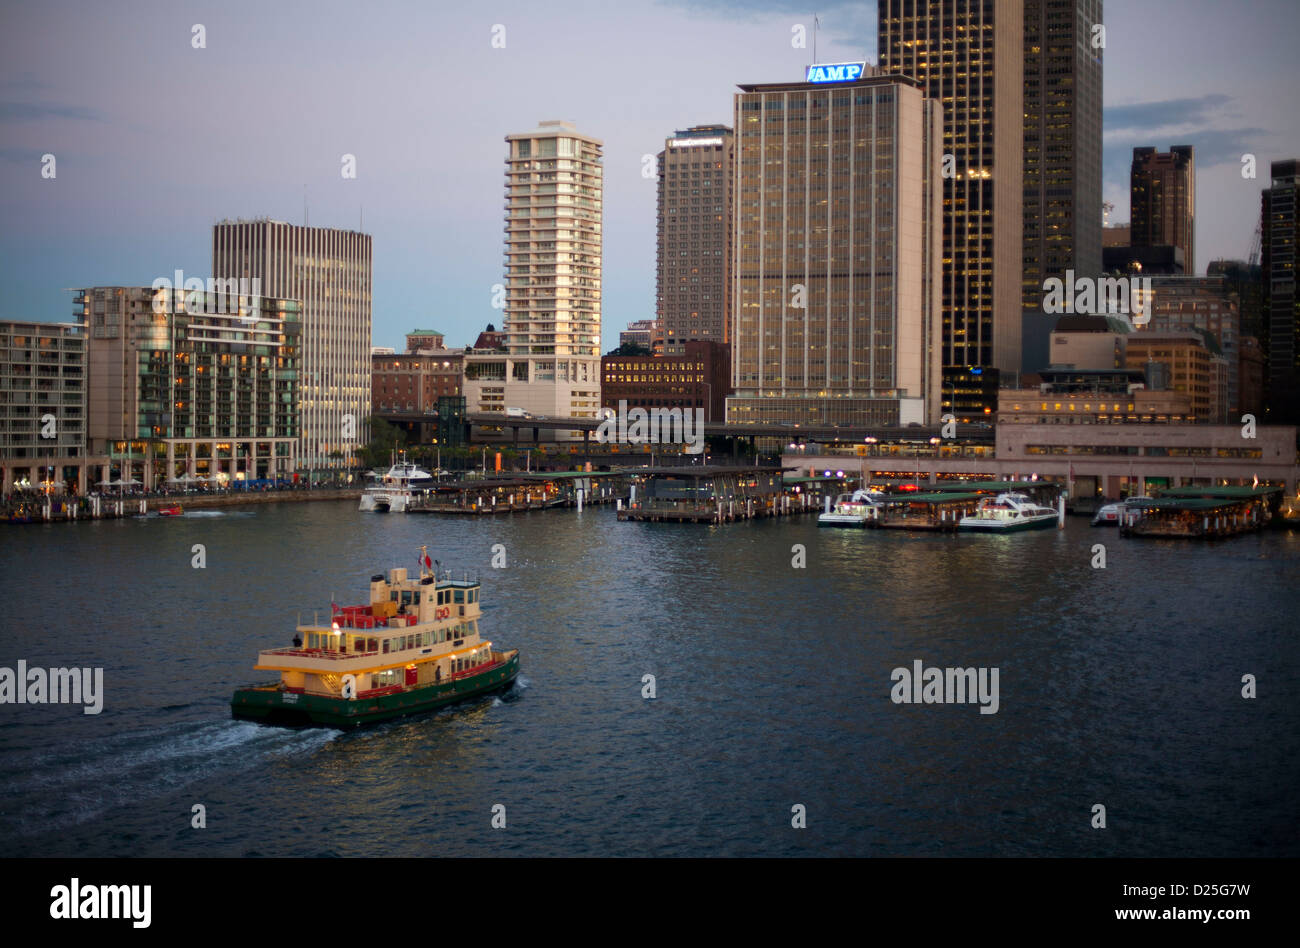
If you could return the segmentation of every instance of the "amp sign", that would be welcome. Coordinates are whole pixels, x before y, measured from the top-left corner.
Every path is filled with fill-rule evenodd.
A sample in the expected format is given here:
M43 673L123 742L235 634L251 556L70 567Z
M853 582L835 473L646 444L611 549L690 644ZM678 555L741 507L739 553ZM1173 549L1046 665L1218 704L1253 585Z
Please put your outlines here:
M807 66L806 81L812 83L841 82L853 81L862 78L865 68L865 62L852 63L826 64Z

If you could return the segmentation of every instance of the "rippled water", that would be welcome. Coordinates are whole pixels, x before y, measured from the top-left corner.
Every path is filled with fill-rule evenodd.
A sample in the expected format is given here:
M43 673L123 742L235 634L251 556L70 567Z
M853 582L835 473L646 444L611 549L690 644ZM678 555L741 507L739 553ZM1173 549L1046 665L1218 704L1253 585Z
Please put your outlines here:
M1271 532L1211 545L1126 539L1072 519L1067 528L1005 538L818 530L812 518L706 527L618 523L612 510L548 511L484 521L357 513L352 503L275 504L205 516L0 529L0 666L103 666L107 698L97 717L68 706L0 705L0 838L9 853L40 855L934 855L1300 855L1300 762L1300 535ZM521 649L522 677L509 693L361 732L277 730L229 719L231 690L253 679L257 649L290 641L296 621L337 602L363 602L370 573L414 564L422 542L448 567L478 569L484 582L484 633L498 645ZM1000 712L982 716L975 705L894 705L890 670L921 658L927 665L1000 668ZM1092 544L1105 543L1109 568L1092 569ZM494 543L505 544L508 568L489 568ZM1257 676L1258 698L1241 698L1241 676ZM1095 803L1106 805L1108 829L1090 828ZM657 699L641 698L643 675L656 675ZM206 547L207 569L192 569L193 544ZM206 829L191 828L192 805L206 807ZM791 828L793 805L806 807L807 829ZM506 829L491 828L493 805L505 805ZM807 568L792 568L793 545L805 545Z

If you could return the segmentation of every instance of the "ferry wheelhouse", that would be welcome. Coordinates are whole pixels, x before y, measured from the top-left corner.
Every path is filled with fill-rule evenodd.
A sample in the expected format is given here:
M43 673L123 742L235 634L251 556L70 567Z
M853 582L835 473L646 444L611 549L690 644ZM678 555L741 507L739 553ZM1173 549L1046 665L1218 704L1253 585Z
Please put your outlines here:
M255 669L280 673L279 681L237 689L231 701L233 717L280 725L348 728L429 710L471 697L508 688L519 673L518 650L499 650L479 635L481 583L467 576L459 580L426 568L432 564L422 550L420 574L412 579L402 567L371 577L369 604L332 608L331 623L298 625L293 646L260 651Z
M364 489L360 501L359 510L404 513L415 497L425 495L432 486L433 476L405 459L404 453L375 484Z

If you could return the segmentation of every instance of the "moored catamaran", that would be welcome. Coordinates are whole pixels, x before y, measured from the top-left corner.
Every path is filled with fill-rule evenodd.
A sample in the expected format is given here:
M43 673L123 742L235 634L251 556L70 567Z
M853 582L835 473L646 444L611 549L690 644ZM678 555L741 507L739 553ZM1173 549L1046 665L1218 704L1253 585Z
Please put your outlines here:
M1004 533L1058 526L1059 514L1057 510L1035 503L1024 493L1009 491L993 497L986 497L980 501L974 514L962 518L957 525L961 531Z
M480 582L467 576L459 581L434 569L425 548L421 548L419 576L409 579L407 569L397 568L371 577L369 604L333 609L330 625L298 625L293 646L260 651L256 669L281 673L279 681L238 689L231 700L232 716L271 724L349 728L432 709L478 695L509 688L519 672L519 650L498 650L479 636Z

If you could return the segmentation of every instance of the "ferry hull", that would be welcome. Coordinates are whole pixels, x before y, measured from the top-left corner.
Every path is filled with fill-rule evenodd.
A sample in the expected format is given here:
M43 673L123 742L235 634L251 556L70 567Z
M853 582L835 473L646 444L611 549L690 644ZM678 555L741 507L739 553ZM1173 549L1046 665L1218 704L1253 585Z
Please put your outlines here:
M959 530L965 532L990 533L1002 533L1019 532L1036 529L1044 529L1054 527L1059 523L1056 515L1010 522L986 521L975 521L970 518L964 518L959 523Z
M349 729L428 711L477 696L503 690L513 683L519 672L519 656L517 650L507 660L478 674L444 683L428 685L382 696L349 700L321 695L286 692L273 688L249 688L237 690L231 702L232 717L288 727L326 727Z
M862 529L868 526L869 518L846 515L832 514L821 514L818 519L818 527L845 528L855 528Z

